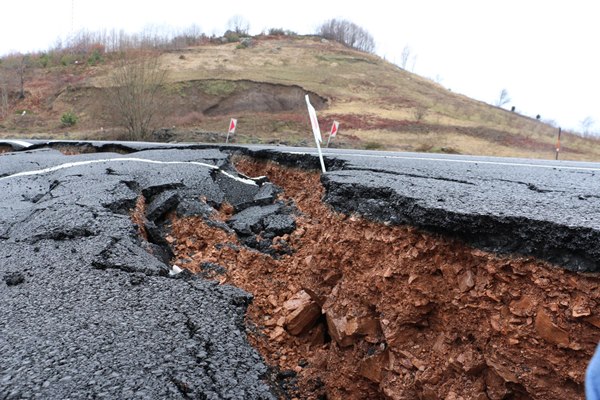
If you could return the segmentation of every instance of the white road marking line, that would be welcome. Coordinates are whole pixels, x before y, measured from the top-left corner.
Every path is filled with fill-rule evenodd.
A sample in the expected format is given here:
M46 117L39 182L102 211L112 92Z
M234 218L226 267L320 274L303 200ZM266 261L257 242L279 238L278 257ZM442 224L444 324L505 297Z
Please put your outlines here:
M0 140L0 143L3 143L16 144L18 145L26 148L32 146L32 144L31 143L19 140Z
M204 167L219 171L223 174L233 179L249 185L258 185L253 180L241 178L219 169L217 166L199 162L188 161L190 162L178 161L160 161L138 158L113 158L111 159L105 159L82 161L63 164L38 170L20 172L15 174L0 178L0 181L6 179L20 177L24 176L39 175L56 171L69 168L92 164L112 162L119 162L123 161L128 162L139 162L153 164L176 165L195 165Z
M346 153L324 153L325 156L332 156L355 157L397 159L412 160L449 162L471 164L481 164L492 165L507 166L530 167L538 168L559 169L589 171L600 171L600 167L596 168L590 167L576 167L570 166L548 165L522 163L500 162L477 160L454 159L438 158L416 157L401 156L381 155L347 153ZM299 152L288 152L291 154L304 155L308 154L317 156L315 153Z

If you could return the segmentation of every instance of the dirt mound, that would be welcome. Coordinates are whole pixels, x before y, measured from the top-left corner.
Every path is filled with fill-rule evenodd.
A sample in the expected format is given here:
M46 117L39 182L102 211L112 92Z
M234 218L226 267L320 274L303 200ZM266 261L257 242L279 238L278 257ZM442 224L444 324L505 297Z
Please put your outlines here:
M304 97L307 91L301 87L296 85L284 85L261 82L245 81L236 81L234 90L219 97L217 102L212 106L204 110L205 114L210 116L219 115L226 115L249 112L274 112L305 111L306 105ZM310 93L311 101L317 110L327 107L327 100L319 96L314 93Z
M270 365L278 368L283 390L281 397L344 399L384 398L397 399L582 399L585 368L600 337L600 318L597 313L599 278L594 276L572 273L534 259L502 257L471 248L459 242L406 227L391 227L332 212L321 200L323 193L318 174L298 171L243 159L236 163L239 169L249 175L266 175L285 190L280 199L293 199L302 214L296 221L296 231L272 239L274 245L288 245L294 253L277 258L242 247L234 235L210 226L200 218L173 219L171 241L178 262L193 271L207 274L218 266L225 267L214 277L222 283L230 283L252 293L255 299L248 312L248 325L255 328L249 338ZM226 221L232 212L230 208L215 217Z

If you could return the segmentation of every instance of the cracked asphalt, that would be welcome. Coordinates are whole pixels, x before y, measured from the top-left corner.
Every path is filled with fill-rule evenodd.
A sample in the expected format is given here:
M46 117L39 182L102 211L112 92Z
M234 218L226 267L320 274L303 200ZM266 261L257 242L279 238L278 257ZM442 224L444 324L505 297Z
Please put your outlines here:
M600 249L597 245L600 240L600 164L592 163L410 153L355 151L329 149L324 152L329 172L321 178L326 191L324 200L339 212L359 214L367 218L394 224L406 224L460 238L475 246L496 252L536 256L571 270L594 272L600 271ZM256 157L269 159L274 158L288 165L309 165L317 170L318 164L314 149L251 147L245 151Z
M277 190L263 180L251 181L237 175L228 158L236 152L305 168L320 168L313 149L226 146L172 145L145 143L71 143L67 145L101 152L67 156L41 142L33 143L8 143L18 151L0 155L0 373L0 398L124 398L275 399L266 366L245 339L244 312L252 297L241 290L183 274L169 277L171 253L163 239L168 223L164 217L173 210L182 215L207 215L226 201L232 205L236 213L229 224L247 243L260 250L255 230L270 229L275 234L293 229L293 211L276 202ZM322 176L327 202L337 210L395 224L408 224L457 237L478 246L496 251L539 256L571 270L600 271L599 164L394 153L325 150L328 173ZM146 199L148 241L141 238L129 215L140 195Z
M0 157L0 237L0 352L0 399L52 398L125 398L274 399L264 377L267 370L258 354L245 340L244 312L252 297L237 288L195 278L183 273L171 278L158 244L142 241L129 215L141 193L148 201L148 226L159 223L166 213L174 208L181 214L203 214L230 198L250 203L260 188L254 183L240 179L216 167L226 164L227 156L217 150L179 151L176 160L216 165L212 168L198 164L162 164L120 160L118 154L100 154L64 156L54 149L4 155ZM174 161L171 152L157 150L135 154L149 161ZM14 176L18 172L43 169L67 163L94 160L99 161L30 175ZM206 197L206 203L198 201L200 196Z

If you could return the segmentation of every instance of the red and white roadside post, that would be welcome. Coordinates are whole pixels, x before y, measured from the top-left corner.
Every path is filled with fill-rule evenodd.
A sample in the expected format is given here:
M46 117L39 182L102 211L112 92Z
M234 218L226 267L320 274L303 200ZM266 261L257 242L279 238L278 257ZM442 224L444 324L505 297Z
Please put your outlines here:
M233 118L231 118L227 135L226 140L226 145L228 142L230 134L231 135L233 136L235 134L235 130L237 126L237 119Z
M326 145L327 149L329 145L332 138L336 136L339 128L339 122L334 120L332 126L328 140Z

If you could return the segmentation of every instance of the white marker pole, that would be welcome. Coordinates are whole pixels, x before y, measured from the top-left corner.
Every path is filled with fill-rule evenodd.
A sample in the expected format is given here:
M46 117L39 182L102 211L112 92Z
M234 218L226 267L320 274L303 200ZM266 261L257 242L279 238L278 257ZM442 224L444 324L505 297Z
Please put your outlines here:
M317 117L316 112L313 106L311 105L308 94L306 94L305 97L309 114L312 129L318 151L320 162L322 169L323 173L326 173L326 170L321 150L320 143L322 143L322 139L319 126Z

